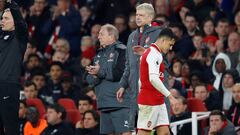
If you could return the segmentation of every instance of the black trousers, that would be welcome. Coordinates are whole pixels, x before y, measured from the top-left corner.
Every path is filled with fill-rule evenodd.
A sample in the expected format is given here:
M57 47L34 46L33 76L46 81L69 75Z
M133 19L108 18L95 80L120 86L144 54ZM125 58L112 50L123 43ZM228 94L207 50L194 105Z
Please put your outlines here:
M18 119L19 103L20 85L12 83L0 83L0 130L0 135L19 135L19 117Z

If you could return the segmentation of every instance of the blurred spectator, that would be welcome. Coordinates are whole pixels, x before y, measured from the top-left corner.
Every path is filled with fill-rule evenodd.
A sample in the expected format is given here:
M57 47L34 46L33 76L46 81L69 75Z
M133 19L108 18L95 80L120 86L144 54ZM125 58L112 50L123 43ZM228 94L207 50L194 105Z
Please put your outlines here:
M187 5L183 5L180 10L179 15L181 22L181 23L185 25L185 19L186 13L190 12L190 10L188 6Z
M228 45L227 54L229 57L231 61L231 66L232 68L236 68L237 65L239 61L240 51L240 34L236 32L231 32L228 36Z
M176 58L174 59L173 60L170 67L171 71L173 75L176 79L177 80L181 80L181 73L182 65L183 63L181 59Z
M219 88L219 92L221 97L221 99L223 106L222 105L223 110L227 111L227 109L228 111L233 102L232 89L233 85L237 82L239 81L239 74L236 69L227 69L223 74L221 80Z
M128 37L130 33L130 32L127 26L128 26L127 24L127 20L126 16L122 15L117 15L114 19L114 26L118 29L119 33L119 41L126 45L127 43Z
M89 46L88 42L83 42L85 43L81 45L81 49L82 51L81 56L80 56L76 58L71 60L71 65L70 63L68 70L69 68L70 72L74 75L74 80L75 84L81 88L83 88L87 86L88 84L86 80L87 71L85 70L86 66L89 66L92 62L96 52L95 53L95 48L92 47L94 46ZM83 38L87 40L84 41L92 41L88 38L90 37Z
M53 7L52 10L52 16L43 27L45 33L50 33L53 35L52 36L49 41L48 45L46 48L45 53L47 53L46 56L50 53L51 55L51 49L54 42L58 38L64 38L69 41L70 45L70 54L73 56L77 56L79 53L80 52L79 47L80 36L79 36L81 21L80 13L71 5L71 0L57 0L57 6Z
M137 29L136 18L136 13L131 13L129 16L128 22L128 26L131 32Z
M85 87L83 90L83 91L87 96L91 97L91 98L93 102L93 109L97 110L97 105L96 101L97 99L95 91L95 88L93 87Z
M205 105L208 111L217 110L215 109L221 110L222 108L221 104L220 102L216 102L216 101L220 101L221 100L219 96L219 93L215 90L214 90L210 92L207 89L207 88L206 84L202 84L204 83L200 84L197 84L193 90L193 96L196 98L201 100Z
M214 74L215 78L213 85L216 90L219 90L220 82L222 75L223 72L226 72L224 71L231 68L231 63L229 57L224 53L219 53L215 58L213 62L212 69L212 73Z
M83 36L81 40L81 42L80 49L82 53L90 48L94 49L94 45L93 40L90 36Z
M238 11L235 16L235 20L236 30L239 34L240 32L240 11Z
M92 14L92 9L91 11L90 7L86 6L82 6L79 10L80 11L81 19L82 22L81 23L80 35L81 37L83 36L90 35L91 33L91 27L93 26L94 22L94 16Z
M236 126L239 126L240 124L240 83L236 83L232 88L233 97L234 101L234 105L233 103L228 111L227 114L228 119Z
M48 2L47 0L34 0L33 6L32 4L29 10L29 13L26 18L28 24L28 28L30 37L36 41L36 46L38 50L39 51L43 54L48 41L49 36L51 36L47 33L44 33L42 25L43 27L47 21L50 17L50 13L51 14L49 9Z
M214 24L215 24L213 19L209 18L206 18L202 23L202 30L205 38L207 36L211 36L215 35L215 29Z
M90 99L94 100L92 101L96 100L96 96L95 91L93 87L87 87L84 89L84 93L88 96L92 98Z
M36 107L31 106L27 108L26 116L27 118L27 122L24 127L24 135L40 135L43 130L47 127L47 121L43 119L41 119L38 111Z
M67 57L66 53L58 51L54 52L54 53L52 57L52 62L61 62L63 64L67 61L68 55Z
M229 21L227 19L223 18L223 19L218 20L215 27L215 30L217 34L219 40L223 41L223 42L227 40L227 37L229 33Z
M28 82L25 82L23 89L24 87L24 96L26 100L29 99L37 98L38 93L36 84L32 82L28 81L30 82L26 81Z
M20 135L24 135L24 127L27 121L26 117L27 105L25 100L20 100L19 111L18 115L19 119L19 125Z
M55 102L60 98L61 98L63 93L61 85L61 81L63 76L63 70L64 72L63 64L59 62L53 62L50 66L50 70L49 72L50 76L49 80L47 84L47 90L48 92L52 97Z
M190 1L187 1L186 4L190 9L191 7L191 12L192 12L196 15L196 19L199 21L201 21L205 19L205 17L208 17L209 15L210 10L215 6L213 2L214 1L198 0L194 0Z
M92 110L93 108L93 100L88 96L85 95L81 97L78 99L78 108L79 112L83 115L83 113L87 111L88 110Z
M98 43L98 36L101 26L100 24L96 24L92 26L91 31L91 37L93 41L93 44L96 46Z
M43 58L43 54L42 53L38 51L36 44L37 44L35 40L31 39L30 40L28 44L27 43L27 48L24 55L24 62L26 62L29 56L29 55L33 54L37 54L42 60Z
M79 89L76 85L74 85L73 81L73 77L70 72L65 71L63 74L63 78L61 84L63 90L63 94L62 98L69 98L75 101L76 104L78 102L78 98L82 96L83 94L84 93L80 91L80 87Z
M154 7L156 14L160 14L169 16L170 14L170 2L169 2L166 0L155 0Z
M204 51L203 49L205 46L203 44L203 38L201 34L199 33L195 33L192 37L193 43L195 48L195 52L191 55L193 56L190 56L190 59L202 61L204 56L205 57L207 56L202 54L207 53L205 49Z
M54 104L47 107L46 118L49 125L47 126L41 134L42 135L74 135L74 134L73 130L69 124L65 123L65 119L67 114L66 113L65 108L58 104Z
M39 68L43 67L41 58L36 54L30 54L27 59L27 60L24 64L25 71L24 76L25 80L29 79L31 71L35 68Z
M176 97L177 102L175 106L173 108L172 106L173 115L171 117L171 122L173 122L183 120L189 118L191 118L191 113L187 111L187 101L184 97L180 96L181 97ZM177 135L190 135L192 133L191 128L192 130L191 125L191 123L186 123L188 124L182 124L178 126L177 127Z
M132 9L131 10L131 5L129 1L130 0L107 0L109 1L103 0L99 0L97 1L96 16L96 22L102 24L110 23L113 24L115 16L121 14L125 16L128 16Z
M183 28L184 26L179 23L170 22L169 27L178 38L178 39L173 47L173 50L176 56L174 57L179 57L184 59L188 59L188 57L192 54L194 50L194 46L192 41L191 38L191 37L184 35L183 30L184 32ZM187 48L189 49L184 49Z
M53 48L55 52L62 52L68 55L71 55L69 54L70 48L69 42L65 39L63 38L59 38L59 40L58 38L55 44L53 44Z
M236 132L234 126L230 121L226 119L226 117L222 112L218 110L215 110L211 112L209 116L209 124L210 126L204 129L204 135L219 135L217 134L222 135L236 135Z
M83 121L82 125L77 128L76 129L76 135L100 135L99 122L99 116L97 112L93 110L89 110L85 112L84 111L83 117Z
M190 12L186 13L184 20L184 24L186 28L188 36L189 35L190 36L194 36L195 35L198 30L199 32L198 23L198 22L194 14Z
M88 96L85 95L81 97L78 99L78 109L81 115L82 115L82 117L85 112L93 109L93 100ZM80 128L82 127L83 121L81 120L77 122L75 126L77 127L75 128Z

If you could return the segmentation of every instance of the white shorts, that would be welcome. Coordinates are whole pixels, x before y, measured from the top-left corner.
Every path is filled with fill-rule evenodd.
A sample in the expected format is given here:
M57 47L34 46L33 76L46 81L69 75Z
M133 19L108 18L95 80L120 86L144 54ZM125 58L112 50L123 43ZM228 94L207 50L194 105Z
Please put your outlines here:
M147 130L151 130L160 126L169 126L169 120L167 110L165 103L161 105L149 106L151 105L144 105L138 104L139 108L138 118L137 127L139 129Z

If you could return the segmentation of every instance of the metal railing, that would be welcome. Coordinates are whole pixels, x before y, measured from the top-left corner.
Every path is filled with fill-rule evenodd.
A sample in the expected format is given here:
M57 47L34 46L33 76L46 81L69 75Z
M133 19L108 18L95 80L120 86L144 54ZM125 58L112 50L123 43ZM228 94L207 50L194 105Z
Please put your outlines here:
M170 124L171 129L174 135L177 135L177 126L183 124L190 123L191 121L192 125L192 135L198 135L198 120L200 120L205 119L209 117L210 112L192 112L192 118L190 118L174 122Z

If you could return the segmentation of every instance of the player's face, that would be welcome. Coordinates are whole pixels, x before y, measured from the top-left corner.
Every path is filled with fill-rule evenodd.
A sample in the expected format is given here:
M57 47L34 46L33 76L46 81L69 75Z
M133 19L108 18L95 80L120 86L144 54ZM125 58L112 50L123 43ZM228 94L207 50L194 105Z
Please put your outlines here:
M169 52L171 49L172 51L173 44L174 46L175 40L173 39L163 39L163 43L162 48L163 53L165 53L165 54Z

